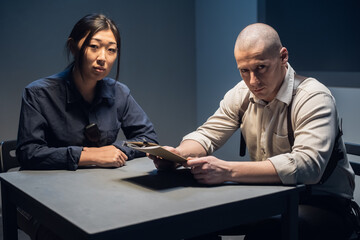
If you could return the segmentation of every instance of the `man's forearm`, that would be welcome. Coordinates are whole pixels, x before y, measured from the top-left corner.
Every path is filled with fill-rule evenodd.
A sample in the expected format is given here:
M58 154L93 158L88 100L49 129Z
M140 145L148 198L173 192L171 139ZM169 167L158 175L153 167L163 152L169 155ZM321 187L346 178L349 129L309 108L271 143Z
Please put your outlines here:
M189 157L200 157L205 156L207 155L206 151L200 143L194 140L184 140L184 141L180 143L180 144L176 149L179 151L180 155L186 158Z
M268 160L265 161L253 162L227 162L231 165L230 168L229 181L244 183L282 183L272 163Z

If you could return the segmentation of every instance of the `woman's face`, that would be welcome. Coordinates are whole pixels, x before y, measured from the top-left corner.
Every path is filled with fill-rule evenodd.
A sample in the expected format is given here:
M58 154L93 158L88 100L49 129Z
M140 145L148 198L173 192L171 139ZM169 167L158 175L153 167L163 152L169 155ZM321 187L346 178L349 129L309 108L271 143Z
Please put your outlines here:
M84 79L97 81L102 79L108 75L112 68L117 56L117 43L113 33L110 29L97 32L90 40L88 46L85 46L85 50L83 58L82 68L82 75ZM87 36L86 36L78 42L78 49L80 49L85 40Z

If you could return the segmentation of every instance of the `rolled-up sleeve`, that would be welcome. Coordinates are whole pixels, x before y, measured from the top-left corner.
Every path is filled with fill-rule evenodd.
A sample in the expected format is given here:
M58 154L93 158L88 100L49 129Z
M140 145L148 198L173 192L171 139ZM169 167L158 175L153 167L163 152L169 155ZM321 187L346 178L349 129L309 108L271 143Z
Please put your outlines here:
M280 154L269 158L276 170L281 180L285 184L295 184L300 183L311 184L315 184L319 182L329 160L331 154L338 128L337 114L333 97L325 92L320 92L308 96L305 94L299 94L294 100L292 108L292 115L294 134L294 144L291 153Z

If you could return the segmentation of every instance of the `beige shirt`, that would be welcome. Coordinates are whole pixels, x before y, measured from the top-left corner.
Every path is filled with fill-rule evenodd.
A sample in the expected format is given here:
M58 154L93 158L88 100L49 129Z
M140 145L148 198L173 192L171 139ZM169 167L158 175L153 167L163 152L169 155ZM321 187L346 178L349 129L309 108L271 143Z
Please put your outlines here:
M339 122L334 98L328 88L313 78L306 79L296 88L294 77L295 72L288 63L288 69L283 83L275 99L268 103L256 98L250 91L243 80L226 93L217 111L201 126L195 131L185 136L183 140L190 139L198 141L210 155L223 145L234 132L240 127L245 139L251 160L258 161L270 160L274 166L283 184L290 185L302 183L312 185L315 194L334 194L349 198L353 197L354 185L354 173L350 166L347 157L339 161L333 173L324 184L318 184L329 160L335 140ZM294 138L294 145L290 146L288 134L288 106L291 102L291 120ZM344 144L340 137L340 146L344 152Z

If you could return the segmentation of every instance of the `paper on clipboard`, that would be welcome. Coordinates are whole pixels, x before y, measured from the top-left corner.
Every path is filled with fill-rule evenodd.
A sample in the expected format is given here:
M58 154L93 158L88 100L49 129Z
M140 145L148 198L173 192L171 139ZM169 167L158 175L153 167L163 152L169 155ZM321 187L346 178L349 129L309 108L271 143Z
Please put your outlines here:
M187 161L187 159L181 156L167 150L161 146L154 143L146 142L124 142L124 145L133 149L156 156L160 157L164 159L179 163L182 163Z

